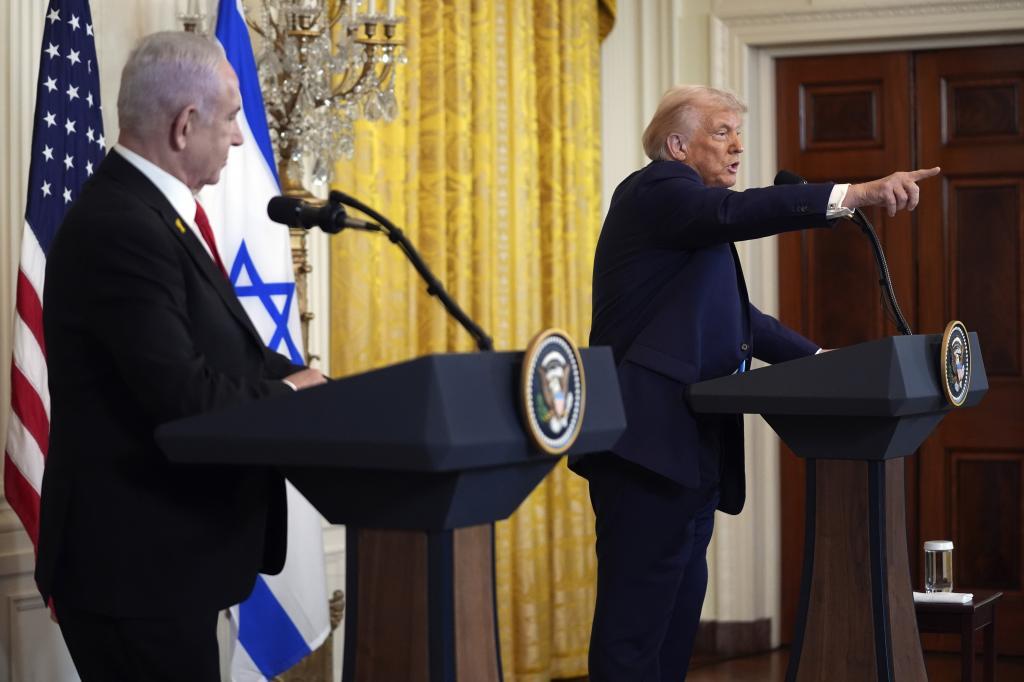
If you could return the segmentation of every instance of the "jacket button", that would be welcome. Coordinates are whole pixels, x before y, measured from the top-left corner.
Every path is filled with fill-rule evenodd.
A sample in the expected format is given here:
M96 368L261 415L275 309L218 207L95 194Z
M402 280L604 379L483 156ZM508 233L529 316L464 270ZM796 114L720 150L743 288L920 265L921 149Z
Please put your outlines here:
M743 351L745 352L749 350L749 345L746 343L742 343L740 347L742 352Z

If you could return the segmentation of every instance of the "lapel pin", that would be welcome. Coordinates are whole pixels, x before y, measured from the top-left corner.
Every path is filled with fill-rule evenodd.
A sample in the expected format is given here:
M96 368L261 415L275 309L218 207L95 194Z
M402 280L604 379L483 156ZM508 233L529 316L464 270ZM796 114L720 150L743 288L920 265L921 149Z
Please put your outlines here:
M186 234L186 228L181 219L176 217L175 225L181 234Z

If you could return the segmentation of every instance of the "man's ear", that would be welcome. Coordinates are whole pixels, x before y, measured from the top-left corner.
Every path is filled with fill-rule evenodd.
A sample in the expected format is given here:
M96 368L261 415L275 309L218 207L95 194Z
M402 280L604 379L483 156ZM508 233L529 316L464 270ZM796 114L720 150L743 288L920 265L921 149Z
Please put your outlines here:
M679 135L674 133L668 136L666 142L670 156L675 160L685 162L687 154L686 146Z
M173 119L171 129L171 142L172 148L176 151L180 151L185 148L188 135L192 132L192 126L197 109L192 104L182 109Z

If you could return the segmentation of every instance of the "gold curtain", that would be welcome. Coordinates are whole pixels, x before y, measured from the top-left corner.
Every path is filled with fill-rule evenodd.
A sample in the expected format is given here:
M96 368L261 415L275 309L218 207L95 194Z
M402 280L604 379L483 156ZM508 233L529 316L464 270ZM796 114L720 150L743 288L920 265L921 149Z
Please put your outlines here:
M614 19L614 0L451 0L432 2L408 1L398 7L409 19L403 28L411 61L399 70L396 89L402 118L390 124L357 124L356 159L336 165L335 186L380 209L402 228L451 294L493 338L497 350L522 349L536 332L551 325L565 329L583 345L589 332L592 258L600 224L599 41ZM499 623L505 679L512 682L584 675L596 581L593 519L585 482L566 470L560 465L496 532ZM474 350L472 340L431 297L399 251L382 237L347 231L331 241L331 373L340 376L434 352Z

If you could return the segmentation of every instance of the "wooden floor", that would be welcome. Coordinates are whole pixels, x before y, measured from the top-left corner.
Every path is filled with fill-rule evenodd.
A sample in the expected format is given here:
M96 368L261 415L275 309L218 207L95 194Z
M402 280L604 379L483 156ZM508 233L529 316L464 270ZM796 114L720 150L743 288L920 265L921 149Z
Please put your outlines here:
M767 654L710 663L707 659L697 659L686 678L686 682L784 682L789 653L785 648ZM925 660L929 682L960 682L960 659L958 655L941 653L926 653ZM997 660L996 675L997 682L1016 682L1024 680L1024 657L1001 657ZM977 657L974 675L979 682L983 679L981 658ZM561 681L563 682L588 682L586 677Z
M713 663L702 664L687 675L686 682L784 682L789 653L784 649L767 654ZM960 660L958 655L950 654L928 653L925 658L929 682L960 682ZM1000 657L997 662L996 679L1000 682L1015 682L1024 679L1024 657ZM982 680L981 657L976 659L975 680Z

